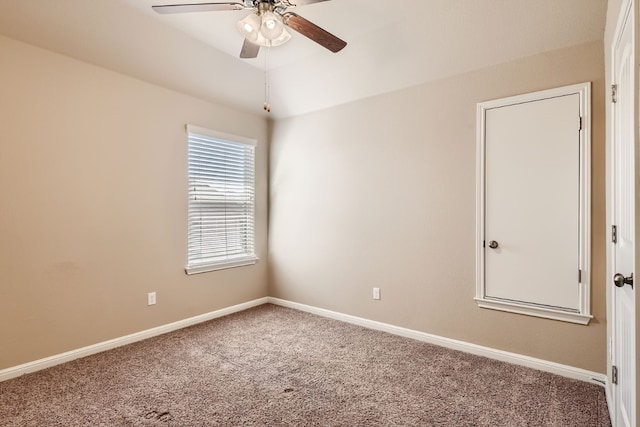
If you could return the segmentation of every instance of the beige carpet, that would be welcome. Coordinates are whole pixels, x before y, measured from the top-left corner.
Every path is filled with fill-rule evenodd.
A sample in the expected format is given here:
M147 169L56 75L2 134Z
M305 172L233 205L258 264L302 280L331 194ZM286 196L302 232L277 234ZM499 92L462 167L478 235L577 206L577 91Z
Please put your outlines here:
M530 426L610 426L602 387L447 349L272 305L265 305L256 308L0 383L0 426Z

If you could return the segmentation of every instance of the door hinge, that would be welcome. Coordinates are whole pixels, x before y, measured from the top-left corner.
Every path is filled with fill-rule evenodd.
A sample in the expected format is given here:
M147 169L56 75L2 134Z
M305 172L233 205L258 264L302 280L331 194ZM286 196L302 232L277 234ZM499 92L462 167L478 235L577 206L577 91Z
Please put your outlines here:
M612 243L616 244L618 242L617 227L616 225L612 225Z
M618 369L614 364L612 367L612 384L617 385L618 383Z
M612 103L616 103L617 101L617 84L613 84L611 89Z
M580 268L578 271L578 283L582 283L582 271Z
M581 131L583 127L583 118L581 117L579 117L579 129L577 130Z

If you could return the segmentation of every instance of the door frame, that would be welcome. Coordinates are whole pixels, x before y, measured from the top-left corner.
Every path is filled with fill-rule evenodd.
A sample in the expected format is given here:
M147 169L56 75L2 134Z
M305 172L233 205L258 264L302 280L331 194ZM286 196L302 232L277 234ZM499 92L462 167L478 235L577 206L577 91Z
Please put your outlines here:
M621 36L626 17L633 19L633 23L631 28L632 34L634 61L633 74L634 90L632 94L634 141L635 147L633 161L635 173L635 200L633 201L635 209L635 243L640 237L640 219L638 214L640 206L639 182L640 148L639 150L640 128L639 108L640 94L638 63L639 58L638 27L639 10L638 2L634 0L622 0L615 17L613 37L611 41L609 58L610 70L607 87L609 111L607 117L607 160L606 165L607 195L606 199L607 213L606 281L607 317L608 321L607 334L607 377L606 392L610 415L613 427L619 425L617 394L612 381L613 375L612 368L615 362L613 353L616 346L616 336L614 312L615 292L616 288L613 284L612 278L615 273L614 268L614 245L611 234L613 225L614 187L613 171L614 161L613 152L615 133L615 119L614 110L611 103L613 95L612 90L616 80L615 50ZM640 299L640 293L635 291L635 319L630 320L635 323L635 378L628 378L635 383L631 385L637 400L640 395L638 387L640 383L640 372L638 360L637 349L640 336L640 314L638 310ZM632 425L640 425L640 416L636 402L635 419L631 420ZM635 249L634 270L640 265L640 253Z
M577 84L477 103L476 184L476 301L479 307L587 325L592 318L590 301L591 291L591 242L590 238L591 222L591 82ZM487 298L485 279L485 191L486 137L485 126L486 112L490 109L573 94L580 95L579 112L581 120L579 132L580 138L579 180L580 184L579 197L579 225L578 236L579 240L578 257L579 264L576 268L576 282L579 287L578 312L568 311L536 305ZM582 273L578 284L578 269ZM580 125L576 121L576 129Z

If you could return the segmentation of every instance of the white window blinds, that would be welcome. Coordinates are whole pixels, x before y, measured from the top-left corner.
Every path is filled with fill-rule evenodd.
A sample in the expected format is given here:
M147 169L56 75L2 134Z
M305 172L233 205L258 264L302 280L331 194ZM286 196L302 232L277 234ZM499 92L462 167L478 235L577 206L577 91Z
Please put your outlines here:
M188 125L188 195L189 199L188 212L188 264L186 270L189 274L256 263L257 259L254 246L255 212L255 141L244 138L227 135Z

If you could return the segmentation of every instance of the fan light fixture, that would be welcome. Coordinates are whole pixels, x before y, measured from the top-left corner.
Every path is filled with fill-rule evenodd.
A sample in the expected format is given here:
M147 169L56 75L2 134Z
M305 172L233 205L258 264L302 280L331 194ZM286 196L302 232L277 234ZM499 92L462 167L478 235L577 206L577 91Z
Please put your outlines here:
M270 112L269 95L269 48L282 45L291 39L291 34L287 31L288 27L308 38L334 53L338 52L346 46L346 42L306 19L289 10L298 6L328 1L326 0L230 0L232 1L186 4L152 5L152 9L158 13L164 14L218 11L237 11L244 10L252 12L237 22L237 28L244 38L240 58L247 59L256 59L262 47L266 48L264 53L265 65L265 100L264 107L265 111Z
M250 42L263 47L273 47L281 45L285 43L291 38L291 34L287 31L281 18L271 11L266 11L259 15L253 13L248 15L237 23L237 27L240 33Z

